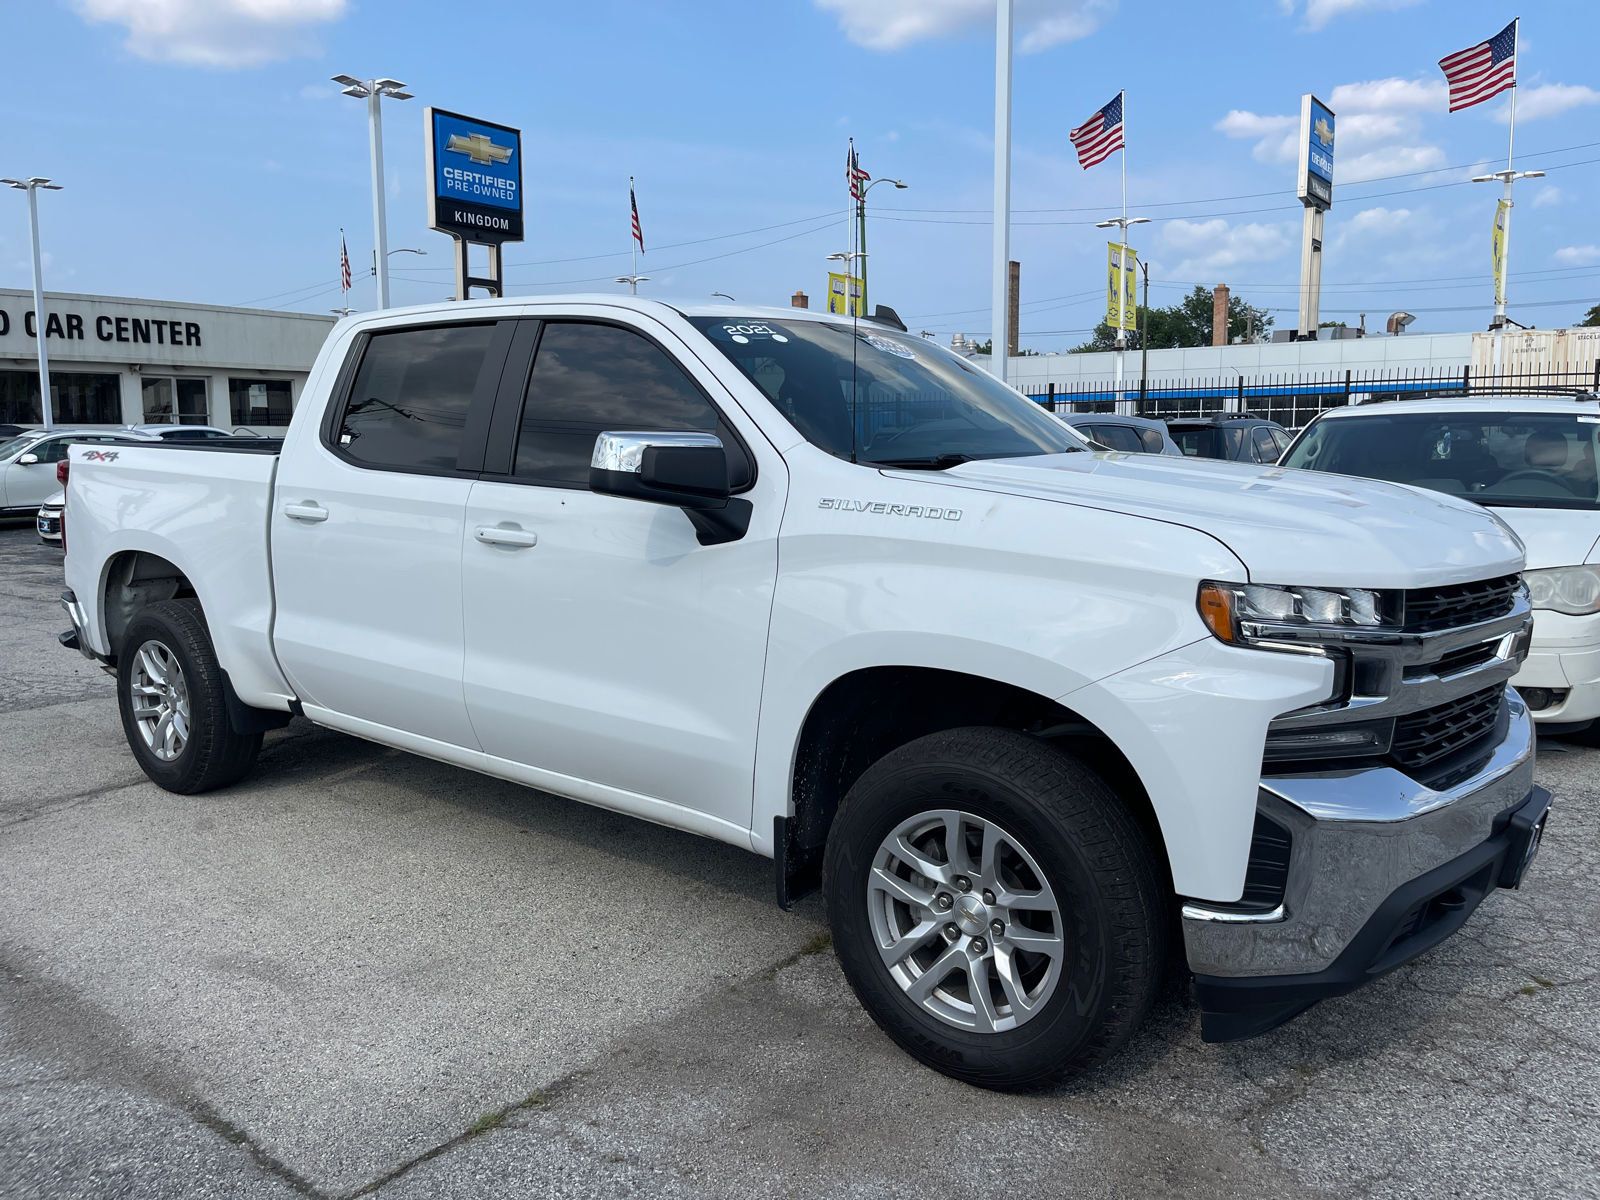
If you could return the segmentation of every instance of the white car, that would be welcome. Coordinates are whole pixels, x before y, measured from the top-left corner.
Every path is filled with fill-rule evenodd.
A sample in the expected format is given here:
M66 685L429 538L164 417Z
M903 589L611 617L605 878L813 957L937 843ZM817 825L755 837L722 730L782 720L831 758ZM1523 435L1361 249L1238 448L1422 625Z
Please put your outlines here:
M57 491L45 501L36 514L36 529L42 543L58 545L63 544L62 519L65 503L65 488Z
M1207 1040L1247 1039L1409 961L1456 931L1495 887L1517 887L1538 844L1550 796L1534 785L1532 723L1507 681L1521 663L1531 622L1516 538L1477 504L1448 496L1249 463L1097 451L1032 401L955 354L889 324L786 309L759 310L608 295L452 303L358 315L329 334L283 441L166 442L71 454L65 644L114 667L131 756L159 786L185 794L228 785L252 770L263 732L299 714L335 730L733 844L769 858L780 904L821 886L842 968L868 1011L904 1049L941 1071L987 1087L1037 1086L1095 1067L1134 1034L1161 986L1169 932L1181 931Z
M0 444L0 517L34 516L38 509L61 486L57 465L66 459L68 448L73 445L109 442L148 443L150 438L133 431L91 427L29 431Z
M1600 400L1589 393L1580 395L1395 401L1328 410L1308 425L1281 460L1284 466L1389 480L1469 499L1485 506L1514 531L1526 548L1528 586L1535 618L1531 653L1512 681L1543 733L1579 732L1600 716L1600 489L1595 458L1600 441Z

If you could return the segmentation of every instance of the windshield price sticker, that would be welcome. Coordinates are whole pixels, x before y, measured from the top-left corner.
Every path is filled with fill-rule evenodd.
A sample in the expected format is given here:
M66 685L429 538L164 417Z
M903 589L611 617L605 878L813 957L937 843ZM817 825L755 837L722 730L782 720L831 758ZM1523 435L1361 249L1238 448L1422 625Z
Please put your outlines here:
M858 335L863 340L876 349L901 358L915 361L917 355L908 348L894 341L870 333Z
M765 323L747 323L745 324L726 324L716 327L721 334L736 343L746 344L752 341L769 340L779 343L788 343L789 337Z

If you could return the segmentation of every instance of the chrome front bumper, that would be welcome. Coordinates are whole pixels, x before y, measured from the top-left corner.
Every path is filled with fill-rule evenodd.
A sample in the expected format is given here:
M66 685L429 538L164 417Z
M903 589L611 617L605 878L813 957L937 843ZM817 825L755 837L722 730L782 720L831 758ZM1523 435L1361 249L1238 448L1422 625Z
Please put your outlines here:
M1258 795L1258 809L1291 832L1293 841L1283 903L1271 913L1247 913L1190 901L1181 912L1190 967L1197 975L1239 977L1313 974L1330 968L1389 897L1406 884L1454 860L1490 839L1507 813L1524 802L1532 791L1536 736L1526 708L1513 690L1507 692L1508 734L1480 769L1447 791L1433 791L1390 767L1263 778Z

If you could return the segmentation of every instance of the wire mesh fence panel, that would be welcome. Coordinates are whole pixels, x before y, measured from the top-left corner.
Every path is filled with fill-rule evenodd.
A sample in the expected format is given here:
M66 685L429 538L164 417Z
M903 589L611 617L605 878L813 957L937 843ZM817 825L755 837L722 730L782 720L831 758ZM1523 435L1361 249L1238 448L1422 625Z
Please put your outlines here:
M1227 413L1264 417L1293 430L1302 427L1323 410L1349 405L1408 399L1523 397L1564 395L1594 399L1600 392L1600 364L1592 370L1481 370L1468 366L1460 368L1421 368L1247 376L1241 373L1223 377L1176 379L1124 384L1123 396L1133 414L1166 421ZM1054 384L1053 389L1031 398L1058 411L1109 413L1116 411L1117 393L1114 382L1073 381Z

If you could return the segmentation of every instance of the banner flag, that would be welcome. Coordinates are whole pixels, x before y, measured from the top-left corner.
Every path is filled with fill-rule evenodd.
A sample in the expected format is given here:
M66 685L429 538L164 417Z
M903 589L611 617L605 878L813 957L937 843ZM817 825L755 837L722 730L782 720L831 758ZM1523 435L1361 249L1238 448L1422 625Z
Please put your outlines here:
M862 282L860 278L844 274L829 272L826 312L833 314L862 317L866 316L862 301Z
M1505 303L1506 292L1506 275L1505 236L1507 219L1511 203L1502 198L1498 203L1492 231L1492 247L1491 252L1494 283L1494 299L1497 304Z
M1135 250L1117 243L1108 243L1108 283L1106 324L1115 330L1134 330L1137 326L1137 301L1136 297L1137 255Z

